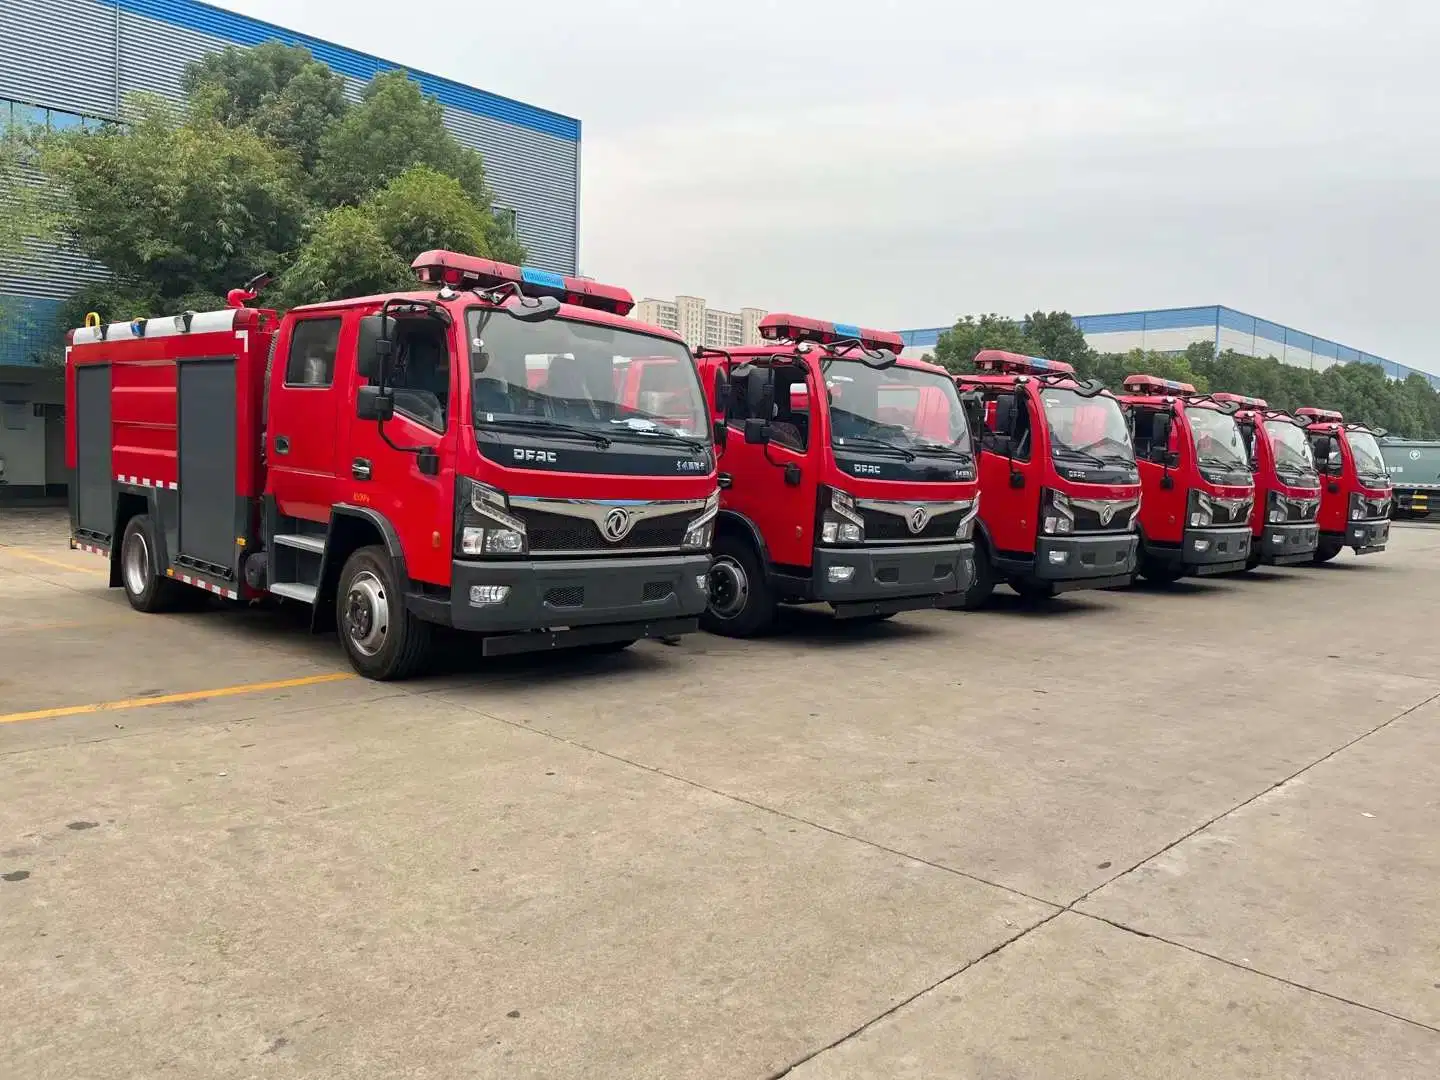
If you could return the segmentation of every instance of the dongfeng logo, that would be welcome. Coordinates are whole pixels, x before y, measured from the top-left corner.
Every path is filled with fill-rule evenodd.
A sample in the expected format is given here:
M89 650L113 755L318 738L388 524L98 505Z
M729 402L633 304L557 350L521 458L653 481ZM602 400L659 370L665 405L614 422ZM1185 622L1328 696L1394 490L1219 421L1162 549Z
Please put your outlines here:
M1111 503L1104 503L1099 510L1099 518L1102 526L1107 527L1111 524L1115 513L1115 506Z
M865 464L855 464L852 466L854 473L865 475L880 475L882 471L880 466Z
M615 543L624 539L633 528L634 520L629 511L622 507L615 507L606 514L601 526L602 533L606 540Z
M923 506L917 506L909 513L907 521L908 527L912 534L920 534L929 522L930 518L929 510Z
M1409 457L1411 461L1418 460L1421 455L1419 450L1413 450L1409 452Z

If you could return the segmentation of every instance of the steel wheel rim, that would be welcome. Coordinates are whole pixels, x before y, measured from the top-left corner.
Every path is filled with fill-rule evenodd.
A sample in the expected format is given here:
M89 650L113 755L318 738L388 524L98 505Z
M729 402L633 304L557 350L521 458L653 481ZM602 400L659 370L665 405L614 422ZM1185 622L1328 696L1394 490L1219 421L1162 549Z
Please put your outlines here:
M371 571L363 571L351 581L346 599L344 615L346 634L352 645L363 655L374 656L383 648L388 638L389 610L387 591L383 582Z
M708 597L710 608L719 619L734 619L745 609L749 594L748 576L738 561L728 556L722 556L713 562L708 577Z
M124 542L122 564L126 589L133 596L142 596L148 587L151 579L151 563L148 543L143 533L138 529L131 532Z

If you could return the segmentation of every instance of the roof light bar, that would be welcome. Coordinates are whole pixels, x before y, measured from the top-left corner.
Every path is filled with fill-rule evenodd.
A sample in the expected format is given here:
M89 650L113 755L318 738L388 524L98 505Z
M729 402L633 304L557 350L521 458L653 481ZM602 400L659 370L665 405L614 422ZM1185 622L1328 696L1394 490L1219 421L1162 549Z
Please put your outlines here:
M858 340L864 348L873 350L886 349L898 355L904 348L903 338L897 333L864 328L851 324L840 324L782 313L766 315L758 325L760 336L767 341L810 341L827 345L846 340Z
M1138 394L1196 394L1196 389L1192 384L1148 375L1135 374L1125 377L1123 387L1127 393Z
M1215 402L1233 402L1243 407L1257 409L1268 409L1268 402L1263 399L1249 396L1220 392L1216 392L1209 395Z
M1295 415L1311 422L1328 422L1343 423L1344 419L1342 413L1338 411L1309 407L1295 409Z
M412 269L421 283L456 287L489 289L505 284L514 284L525 296L550 296L565 303L608 312L621 316L628 315L634 307L634 296L625 289L532 267L525 267L444 250L433 250L420 254L412 263Z
M1075 370L1073 366L1065 362L1030 356L998 350L982 350L975 356L974 361L977 371L1013 374L1048 375L1057 374L1074 375Z

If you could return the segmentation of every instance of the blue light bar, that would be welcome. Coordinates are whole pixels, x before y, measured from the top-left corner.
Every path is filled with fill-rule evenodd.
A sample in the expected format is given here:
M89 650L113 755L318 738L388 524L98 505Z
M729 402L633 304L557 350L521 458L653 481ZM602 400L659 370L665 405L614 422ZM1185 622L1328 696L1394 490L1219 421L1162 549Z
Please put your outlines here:
M528 267L521 267L521 279L526 283L556 289L566 289L565 278L560 274L538 268Z
M837 337L843 339L859 339L862 335L861 330L857 325L849 324L840 324L836 323L834 327Z

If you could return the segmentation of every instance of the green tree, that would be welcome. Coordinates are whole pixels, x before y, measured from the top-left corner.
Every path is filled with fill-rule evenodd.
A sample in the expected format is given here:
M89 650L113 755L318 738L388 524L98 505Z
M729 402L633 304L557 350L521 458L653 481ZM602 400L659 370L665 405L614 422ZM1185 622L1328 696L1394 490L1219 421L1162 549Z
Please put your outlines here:
M65 195L64 228L76 248L105 266L138 297L153 298L164 306L191 294L219 295L263 269L282 269L300 240L307 210L300 171L288 153L247 127L230 127L201 116L180 122L174 110L157 98L136 98L129 129L96 133L73 131L51 135L43 145L40 164Z
M433 249L454 250L513 263L524 261L524 250L501 221L474 199L457 179L425 165L413 165L363 202L389 246L408 261L421 252Z
M1086 375L1095 355L1086 343L1084 335L1068 312L1060 311L1045 312L1037 311L1026 317L1022 325L1022 332L1027 344L1025 349L1029 354L1067 363L1075 367L1078 373Z
M292 265L285 271L268 301L285 308L341 296L361 296L402 289L413 283L407 260L401 258L387 242L368 208L343 206L326 213Z
M986 348L1025 353L1029 347L1021 324L993 313L979 316L964 316L949 330L940 335L935 352L936 361L951 371L961 373L973 371L973 360L976 354Z
M366 87L362 102L331 127L321 140L316 174L322 198L330 204L357 204L414 165L424 165L458 180L468 195L488 213L492 208L481 155L460 145L444 126L442 105L435 99L424 97L418 84L399 71L377 75Z

